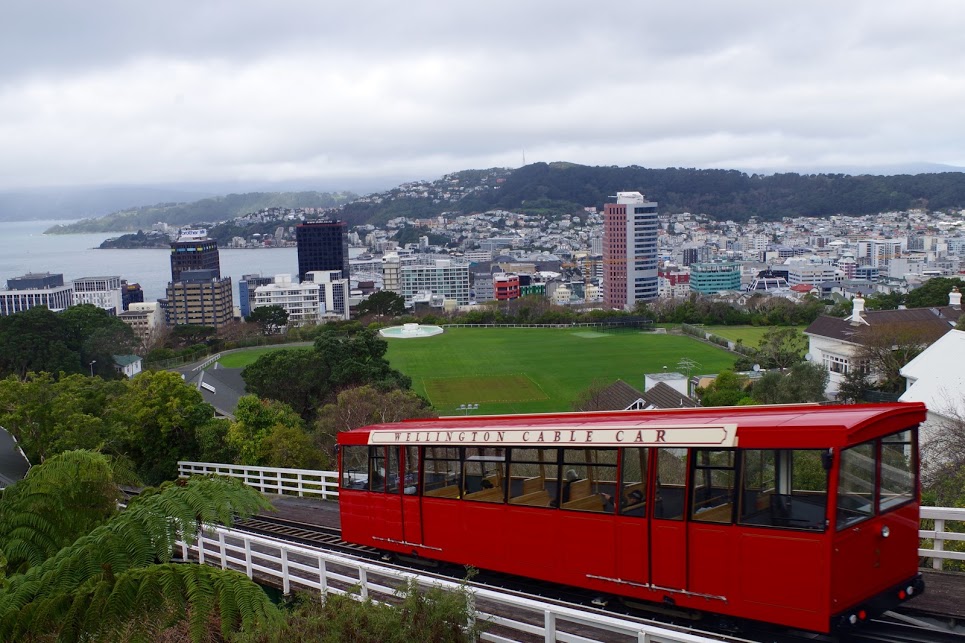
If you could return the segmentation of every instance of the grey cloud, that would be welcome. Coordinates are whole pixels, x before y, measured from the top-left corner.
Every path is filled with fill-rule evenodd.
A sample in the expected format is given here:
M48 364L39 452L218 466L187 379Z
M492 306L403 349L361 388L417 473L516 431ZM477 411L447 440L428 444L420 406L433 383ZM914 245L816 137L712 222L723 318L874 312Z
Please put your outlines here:
M614 3L497 1L479 4L432 2L201 1L175 0L162 3L92 0L86 3L9 3L0 30L0 189L54 184L255 179L426 172L431 176L467 167L519 164L525 148L527 160L567 160L586 163L730 167L792 167L829 163L962 162L963 137L958 108L965 99L965 50L957 42L965 24L965 9L957 2L774 3L770 2Z

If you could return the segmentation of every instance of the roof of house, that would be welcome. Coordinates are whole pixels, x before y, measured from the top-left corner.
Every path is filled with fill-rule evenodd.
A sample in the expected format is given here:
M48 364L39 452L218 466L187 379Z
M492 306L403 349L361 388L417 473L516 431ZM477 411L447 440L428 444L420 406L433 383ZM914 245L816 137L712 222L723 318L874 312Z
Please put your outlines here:
M960 309L947 306L933 308L921 308L890 310L862 311L862 317L868 324L853 324L850 320L823 315L814 320L803 332L807 335L825 337L860 345L862 329L873 328L877 326L912 325L924 335L941 336L953 328L961 313Z
M241 375L243 368L225 368L216 363L214 367L204 370L199 370L189 375L186 374L186 381L196 387L201 394L204 401L212 405L220 415L233 418L239 400L246 390L245 383Z
M914 381L898 400L905 402L921 401L925 403L930 412L949 417L965 418L965 404L960 393L965 389L965 331L952 330L944 335L907 364L900 369L900 375Z
M646 402L646 408L658 408L662 409L679 408L694 408L698 406L697 402L691 398L683 394L664 382L659 382L654 386L643 394L644 401Z
M596 398L598 410L625 410L630 408L643 399L644 394L622 380L618 379L600 391Z
M112 357L116 365L122 367L131 365L136 363L142 360L141 356L133 355L113 355Z

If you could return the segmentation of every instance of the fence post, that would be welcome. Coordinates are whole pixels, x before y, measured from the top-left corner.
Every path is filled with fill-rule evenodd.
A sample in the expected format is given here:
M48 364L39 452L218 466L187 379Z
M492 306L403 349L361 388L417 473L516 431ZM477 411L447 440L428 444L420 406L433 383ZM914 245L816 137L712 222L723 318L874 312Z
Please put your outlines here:
M225 536L223 532L219 532L219 551L221 559L221 569L227 569L227 552L226 547Z
M556 643L557 639L556 632L556 615L548 610L544 612L544 641L547 643Z
M283 594L286 596L290 595L290 583L288 563L288 550L283 548L280 550L281 556L281 567L283 590Z
M935 531L934 545L933 549L937 552L943 552L943 547L944 539L941 534L943 534L945 530L945 520L941 518L936 518L934 527ZM943 566L943 559L937 556L934 556L932 565L934 570L942 570Z

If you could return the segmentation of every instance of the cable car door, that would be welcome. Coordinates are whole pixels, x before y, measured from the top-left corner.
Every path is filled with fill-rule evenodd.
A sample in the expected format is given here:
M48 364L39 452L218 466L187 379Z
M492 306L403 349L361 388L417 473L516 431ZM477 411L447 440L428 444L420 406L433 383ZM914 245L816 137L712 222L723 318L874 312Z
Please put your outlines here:
M401 474L402 484L401 507L403 538L404 542L412 544L423 544L423 538L421 508L421 501L422 495L419 488L420 482L419 454L420 448L413 446L403 446L402 451L402 469Z
M370 491L377 492L371 494L371 533L375 540L395 542L401 541L403 536L399 476L399 446L376 446L370 448L369 485Z
M657 448L655 452L648 503L651 508L650 533L650 583L658 592L661 588L685 591L687 583L687 524L684 518L686 514L688 459L688 448Z

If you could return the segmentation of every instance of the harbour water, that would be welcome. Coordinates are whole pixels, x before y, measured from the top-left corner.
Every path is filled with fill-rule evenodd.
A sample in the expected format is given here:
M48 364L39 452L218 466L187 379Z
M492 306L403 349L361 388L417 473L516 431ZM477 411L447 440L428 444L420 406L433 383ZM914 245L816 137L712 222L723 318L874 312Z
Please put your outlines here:
M96 247L104 240L122 233L107 233L64 235L44 235L43 231L63 221L19 221L15 222L0 222L0 288L5 288L7 279L31 272L63 273L65 282L82 277L118 275L130 283L139 283L144 291L146 301L154 301L164 296L166 286L170 279L170 251L165 249L101 250ZM237 284L243 274L271 276L278 274L297 274L297 253L295 248L274 248L270 249L220 249L221 276L232 277L236 306L238 294Z

